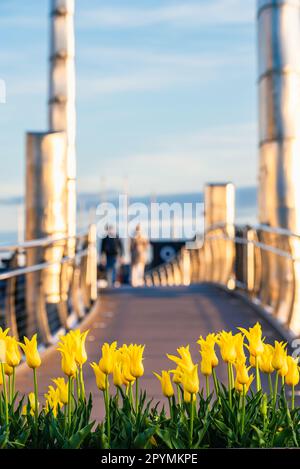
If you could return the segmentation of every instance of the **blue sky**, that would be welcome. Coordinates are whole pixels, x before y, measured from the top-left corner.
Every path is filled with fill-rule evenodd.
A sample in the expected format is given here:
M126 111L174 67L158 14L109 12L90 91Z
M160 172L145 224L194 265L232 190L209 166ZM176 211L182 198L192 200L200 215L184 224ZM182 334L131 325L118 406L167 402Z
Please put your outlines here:
M122 190L127 178L130 194L193 192L202 190L204 182L231 180L239 186L256 184L257 163L257 114L255 0L76 0L77 86L77 101L78 123L77 136L78 190L99 192L102 188ZM48 18L49 0L0 0L0 78L5 79L7 90L7 103L0 105L0 144L1 152L0 175L0 196L22 194L24 186L25 134L27 130L47 130Z

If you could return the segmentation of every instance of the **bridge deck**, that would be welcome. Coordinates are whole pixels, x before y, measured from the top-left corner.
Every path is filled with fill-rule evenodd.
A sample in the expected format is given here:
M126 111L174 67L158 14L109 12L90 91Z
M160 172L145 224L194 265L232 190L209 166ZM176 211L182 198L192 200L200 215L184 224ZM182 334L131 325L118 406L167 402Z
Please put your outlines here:
M117 340L119 344L134 342L146 344L145 357L145 375L143 383L150 395L156 398L161 398L159 382L152 376L152 370L170 369L171 363L166 357L166 353L175 353L178 346L191 343L191 348L195 361L199 360L198 347L195 343L200 334L205 335L211 331L234 328L239 325L246 327L253 325L257 320L261 321L265 335L270 339L282 339L270 324L258 316L256 311L247 304L237 297L211 285L194 285L189 287L155 288L143 288L139 289L121 288L113 291L104 291L93 313L84 321L83 328L90 328L87 346L90 361L98 361L100 356L100 347L103 342ZM53 347L44 352L43 366L38 370L40 387L41 402L52 377L61 376L59 353ZM17 376L18 388L23 393L29 392L32 388L32 377L27 368L24 364L19 371ZM87 364L84 371L88 390L92 391L98 402L95 407L101 410L100 397L95 386L93 372ZM218 371L219 376L226 381L226 371L223 366Z

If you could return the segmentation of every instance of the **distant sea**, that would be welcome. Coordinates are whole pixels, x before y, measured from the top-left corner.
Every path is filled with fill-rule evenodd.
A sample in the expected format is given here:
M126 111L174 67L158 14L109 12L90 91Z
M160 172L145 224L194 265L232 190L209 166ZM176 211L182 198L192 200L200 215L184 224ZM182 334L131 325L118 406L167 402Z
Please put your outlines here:
M0 199L0 243L13 243L22 238L24 227L24 208L23 199L21 198ZM83 229L87 227L90 222L95 220L95 210L100 202L110 202L117 205L118 195L115 191L106 194L84 193L78 195L78 225L79 229ZM244 187L236 189L236 223L241 224L253 224L257 223L257 191L256 187ZM129 203L142 203L148 205L154 201L158 203L192 203L203 202L203 193L185 193L142 196L138 197L134 196L129 196Z

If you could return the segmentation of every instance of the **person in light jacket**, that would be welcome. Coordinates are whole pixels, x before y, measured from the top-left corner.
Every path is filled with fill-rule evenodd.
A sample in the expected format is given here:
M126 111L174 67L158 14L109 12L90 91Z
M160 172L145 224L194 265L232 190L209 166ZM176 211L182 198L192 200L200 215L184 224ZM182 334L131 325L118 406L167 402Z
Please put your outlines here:
M137 225L134 236L130 241L131 265L131 284L133 287L144 286L144 275L145 267L147 260L147 255L149 243L147 239L143 235L141 231L141 226Z

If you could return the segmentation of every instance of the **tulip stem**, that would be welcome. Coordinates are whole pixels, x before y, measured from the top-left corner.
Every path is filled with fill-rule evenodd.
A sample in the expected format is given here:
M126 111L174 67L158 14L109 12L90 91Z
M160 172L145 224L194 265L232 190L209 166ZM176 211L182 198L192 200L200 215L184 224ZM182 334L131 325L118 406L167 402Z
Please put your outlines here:
M191 394L190 412L190 432L189 445L190 449L192 447L193 439L193 433L194 415L194 394Z
M4 399L5 407L5 422L7 427L9 422L8 417L8 401L7 396L6 379L4 370L4 366L2 362L1 364L1 369L3 384Z
M69 376L68 381L68 410L67 414L68 426L72 425L71 424L71 408L72 402L71 404L72 392L72 380L71 376Z
M210 388L209 377L210 376L206 375L206 397L207 401L210 395ZM210 404L208 404L208 408L210 409Z
M110 410L109 393L108 388L109 384L108 380L108 376L106 373L105 381L106 379L105 392L105 396L104 394L105 400L106 416L107 430L107 434L108 444L110 445L111 430L110 421Z
M34 383L34 387L35 403L35 413L34 411L35 417L35 423L37 427L38 421L38 390L37 377L36 368L33 368Z
M256 374L256 383L257 391L258 393L261 389L261 385L260 376L259 366L258 357L255 358Z
M8 402L11 403L11 375L9 375L8 378Z
M271 375L272 374L268 373L268 381L270 393L273 399L273 387Z
M15 378L16 376L15 371L15 367L13 367L12 383L12 401L14 400L15 394Z
M136 378L135 387L135 408L137 414L139 407L139 382L138 378Z
M228 371L228 386L229 400L229 404L231 410L232 408L232 381L231 368L230 370L231 365L229 362L227 367Z
M177 397L179 406L181 406L182 401L181 398L181 392L180 385L178 384L176 384L177 390Z
M274 393L273 396L273 408L275 412L277 398L278 386L279 372L277 371L275 379Z
M212 370L214 385L217 398L219 394L219 384L217 378L215 369L213 369L213 372Z
M246 395L245 389L245 385L243 385L242 396L242 415L241 430L242 436L244 432L245 418L245 393Z
M84 384L83 369L82 364L80 367L80 382L81 398L83 400L85 400L85 388Z
M293 384L292 389L292 402L291 409L294 410L295 406L295 387Z
M172 398L168 397L169 407L171 421L173 419L173 415L172 406L171 399Z

